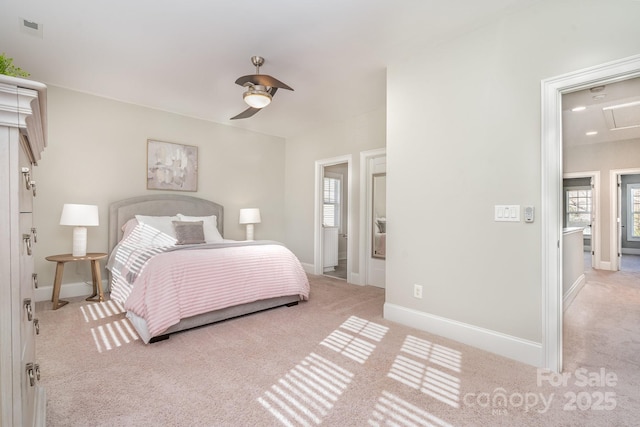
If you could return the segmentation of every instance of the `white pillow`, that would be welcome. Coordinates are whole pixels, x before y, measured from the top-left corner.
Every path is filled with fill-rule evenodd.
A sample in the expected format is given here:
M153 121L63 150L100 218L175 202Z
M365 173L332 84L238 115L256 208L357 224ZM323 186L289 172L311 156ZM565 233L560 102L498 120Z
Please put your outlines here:
M138 223L137 219L133 218L129 220L121 227L122 232L123 230L123 235L121 240L124 240L134 229L139 223Z
M180 219L176 216L156 216L134 215L139 223L142 223L152 227L174 238L176 238L175 230L173 225L173 221L177 221Z
M207 216L186 216L182 214L177 214L180 221L194 222L197 221L203 221L203 225L205 241L208 243L220 241L223 241L223 238L220 234L217 228L217 218L215 215Z

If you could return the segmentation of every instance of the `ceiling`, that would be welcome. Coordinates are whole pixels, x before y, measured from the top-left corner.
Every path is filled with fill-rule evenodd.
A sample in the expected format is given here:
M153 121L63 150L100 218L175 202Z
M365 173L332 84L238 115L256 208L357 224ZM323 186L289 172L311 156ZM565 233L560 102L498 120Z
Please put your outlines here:
M640 139L640 78L635 78L604 85L595 85L591 88L562 95L562 106L563 144L568 147L633 139ZM576 107L587 107L579 111L571 111ZM587 132L598 132L588 136Z
M14 65L29 71L32 79L53 85L282 137L291 137L328 122L346 119L382 106L386 100L386 67L396 61L409 59L414 53L470 31L500 16L531 5L537 0L322 0L237 0L233 1L199 0L175 1L165 0L0 0L0 51L15 59ZM266 61L260 72L270 75L293 87L296 91L279 90L272 104L249 119L230 121L231 117L247 108L242 99L243 88L233 83L237 77L256 72L249 59L254 55L264 56ZM38 31L24 26L24 20L37 24Z

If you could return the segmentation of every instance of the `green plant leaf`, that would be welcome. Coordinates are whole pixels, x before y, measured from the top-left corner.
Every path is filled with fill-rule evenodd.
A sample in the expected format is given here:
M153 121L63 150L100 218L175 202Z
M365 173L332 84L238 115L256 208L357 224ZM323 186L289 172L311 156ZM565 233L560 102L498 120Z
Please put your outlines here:
M28 77L30 74L20 68L13 65L13 58L8 58L4 52L0 56L0 74L16 77Z

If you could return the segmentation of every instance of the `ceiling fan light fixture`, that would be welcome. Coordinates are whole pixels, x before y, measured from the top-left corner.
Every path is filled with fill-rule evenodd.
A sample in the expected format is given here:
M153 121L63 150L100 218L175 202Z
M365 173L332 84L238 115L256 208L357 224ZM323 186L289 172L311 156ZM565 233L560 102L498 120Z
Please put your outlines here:
M249 87L243 95L244 101L251 107L260 109L265 107L271 103L272 97L270 93L266 89L264 86L257 85Z

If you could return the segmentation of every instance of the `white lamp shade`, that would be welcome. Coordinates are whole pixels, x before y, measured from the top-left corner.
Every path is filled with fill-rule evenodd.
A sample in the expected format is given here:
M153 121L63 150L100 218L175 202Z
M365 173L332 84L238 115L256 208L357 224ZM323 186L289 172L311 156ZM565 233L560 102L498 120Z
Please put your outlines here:
M259 208L243 208L245 209L240 209L239 224L252 224L261 223L261 217Z
M99 221L98 206L94 205L72 204L64 204L60 221L60 225L77 226L99 226Z

